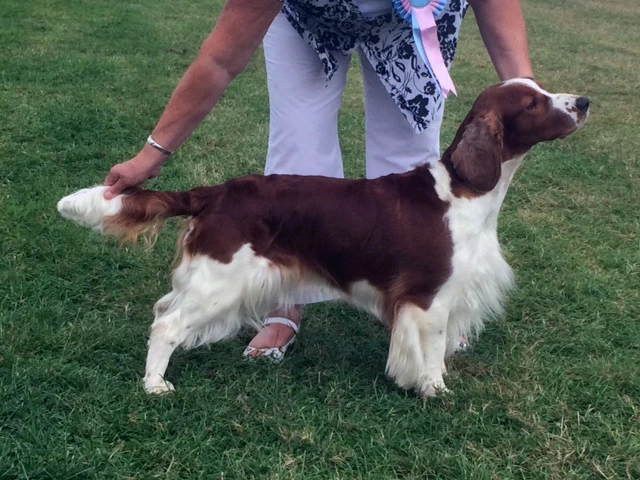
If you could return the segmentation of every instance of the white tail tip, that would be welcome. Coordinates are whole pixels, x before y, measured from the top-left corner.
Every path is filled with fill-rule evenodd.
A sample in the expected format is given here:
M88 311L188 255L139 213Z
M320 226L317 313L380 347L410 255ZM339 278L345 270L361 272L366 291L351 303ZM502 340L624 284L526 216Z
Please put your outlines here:
M73 221L83 226L96 230L101 231L104 217L114 215L120 211L122 203L122 194L110 200L104 199L104 193L107 187L103 186L94 186L94 187L83 189L76 192L63 198L58 202L57 207L60 214L65 218Z

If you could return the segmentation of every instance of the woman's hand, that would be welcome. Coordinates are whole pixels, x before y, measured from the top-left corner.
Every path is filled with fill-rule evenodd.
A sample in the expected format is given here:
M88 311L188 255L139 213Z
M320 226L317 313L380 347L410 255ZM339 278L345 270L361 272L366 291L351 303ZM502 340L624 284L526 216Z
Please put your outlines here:
M105 180L104 185L109 187L104 194L104 199L112 199L127 188L139 186L147 180L155 177L159 175L162 167L168 156L163 156L155 155L154 152L148 152L144 149L140 153L133 158L125 162L116 165L112 167Z

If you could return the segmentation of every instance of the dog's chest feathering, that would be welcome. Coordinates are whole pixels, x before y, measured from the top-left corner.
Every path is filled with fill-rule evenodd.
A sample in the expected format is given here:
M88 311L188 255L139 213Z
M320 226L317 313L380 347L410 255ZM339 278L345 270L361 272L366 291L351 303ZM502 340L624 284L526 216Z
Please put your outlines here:
M476 312L479 318L488 314L501 314L504 293L512 286L513 276L511 268L503 258L497 234L497 222L500 209L510 183L516 170L522 162L522 158L517 158L503 163L500 180L492 191L475 198L456 197L450 192L450 176L443 165L437 165L431 170L436 180L436 189L440 198L450 204L446 218L453 245L453 254L451 260L451 275L442 287L438 296L446 296L453 300L454 309Z

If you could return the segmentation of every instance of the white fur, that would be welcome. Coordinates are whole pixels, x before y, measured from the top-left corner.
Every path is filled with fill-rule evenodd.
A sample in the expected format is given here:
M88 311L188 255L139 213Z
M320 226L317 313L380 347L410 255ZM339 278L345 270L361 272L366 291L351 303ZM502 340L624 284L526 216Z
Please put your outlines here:
M503 163L501 176L495 188L486 194L476 198L452 197L446 217L453 240L452 274L437 294L436 299L449 307L450 311L447 327L447 355L453 352L460 337L468 337L481 331L486 318L502 314L504 294L513 284L512 270L503 258L497 235L497 222L499 211L514 173L522 161L523 156Z
M97 231L102 232L103 228L103 221L105 217L115 215L120 211L122 204L122 196L119 195L112 199L108 200L104 198L104 193L108 187L102 186L94 186L94 187L83 189L76 192L63 198L58 202L57 209L62 216L79 224Z
M367 281L362 280L354 283L350 286L348 298L343 295L343 299L348 301L355 306L370 313L372 315L379 319L383 319L383 301L384 299L383 292L373 286Z
M408 304L403 307L394 322L386 371L389 376L395 380L398 385L406 389L414 389L424 397L431 397L442 392L446 392L443 376L446 372L444 362L446 346L447 322L449 312L448 307L435 300L426 311L415 305Z
M366 282L358 282L354 284L348 297L329 286L326 282L317 277L307 275L302 278L297 274L282 267L278 267L267 259L256 255L249 244L244 244L234 255L229 263L222 263L205 256L190 257L186 255L173 273L172 290L154 305L155 319L152 325L144 380L145 390L150 393L166 393L174 390L174 386L163 378L171 355L177 347L191 348L200 345L213 343L235 336L243 326L261 328L261 318L276 307L293 305L301 295L321 289L336 298L344 298L381 318L382 304L382 294Z

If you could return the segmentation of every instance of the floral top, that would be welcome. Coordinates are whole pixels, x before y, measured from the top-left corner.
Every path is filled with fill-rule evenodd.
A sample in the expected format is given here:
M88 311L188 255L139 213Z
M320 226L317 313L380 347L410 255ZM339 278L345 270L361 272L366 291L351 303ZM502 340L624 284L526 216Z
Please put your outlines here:
M359 46L375 70L384 86L417 133L427 128L434 115L443 106L443 99L428 69L416 51L410 24L401 18L392 7L392 0L389 0L389 14L368 18L363 16L355 0L285 0L283 11L291 24L320 57L328 82L339 68L333 52L339 52L346 55L352 54ZM448 0L443 12L436 21L442 54L446 64L449 68L457 48L460 26L468 5L466 0Z

